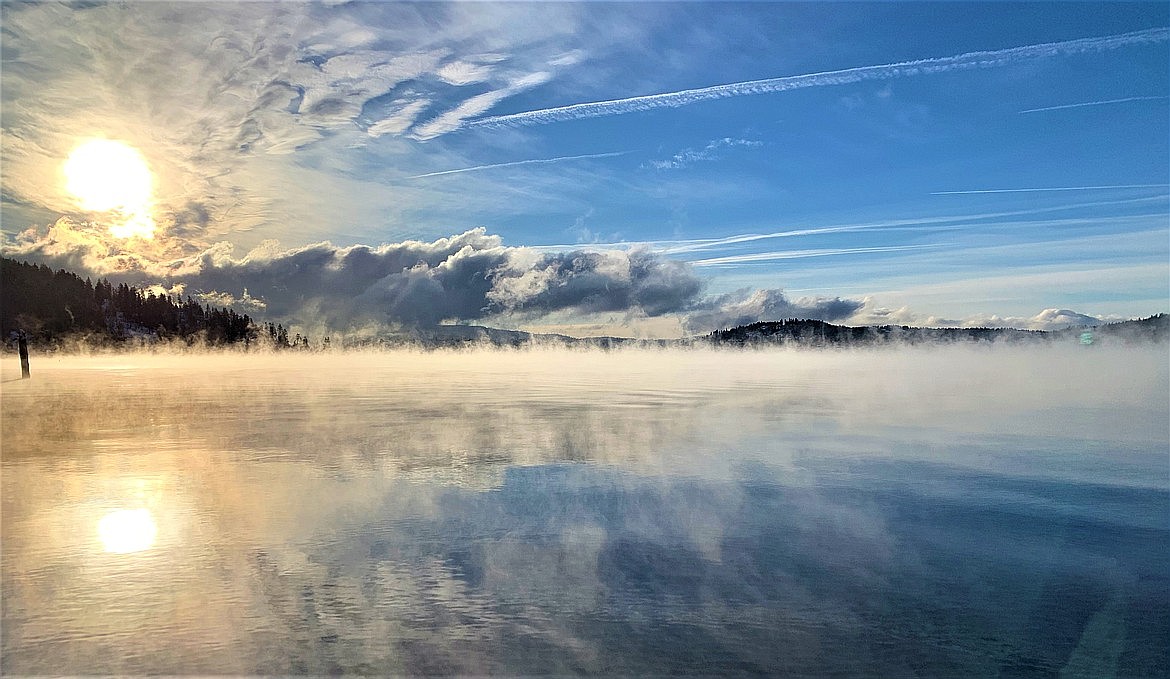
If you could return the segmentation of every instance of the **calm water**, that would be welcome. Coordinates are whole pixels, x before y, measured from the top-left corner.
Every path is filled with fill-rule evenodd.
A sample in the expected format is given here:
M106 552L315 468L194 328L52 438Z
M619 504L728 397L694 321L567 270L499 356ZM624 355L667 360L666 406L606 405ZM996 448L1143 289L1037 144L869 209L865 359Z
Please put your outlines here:
M806 676L1166 676L1170 669L1170 361L1165 347L1126 351L1073 347L1045 350L951 349L875 352L500 352L366 355L37 358L27 383L12 359L2 361L2 670L9 674L735 674Z

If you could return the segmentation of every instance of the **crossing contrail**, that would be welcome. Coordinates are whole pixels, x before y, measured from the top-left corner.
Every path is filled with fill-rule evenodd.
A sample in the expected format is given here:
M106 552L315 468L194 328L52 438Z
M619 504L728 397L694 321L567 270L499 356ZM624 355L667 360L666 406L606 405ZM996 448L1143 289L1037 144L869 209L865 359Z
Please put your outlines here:
M1113 50L1129 46L1165 42L1170 36L1170 28L1162 27L1115 35L1023 46L999 50L971 52L958 55L806 74L717 85L702 88L540 109L510 114L487 117L463 123L465 128L497 128L527 126L677 107L718 99L869 81L877 81L926 74L997 67L1019 62L1052 57Z
M533 164L545 164L571 160L615 157L631 153L628 151L557 157L544 159L533 159L483 165L433 172L406 177L406 179L416 179L484 170Z
M1140 101L1165 100L1170 98L1166 96L1139 96L1133 97L1078 103L1052 106L1018 111L1022 114L1075 108L1095 106Z

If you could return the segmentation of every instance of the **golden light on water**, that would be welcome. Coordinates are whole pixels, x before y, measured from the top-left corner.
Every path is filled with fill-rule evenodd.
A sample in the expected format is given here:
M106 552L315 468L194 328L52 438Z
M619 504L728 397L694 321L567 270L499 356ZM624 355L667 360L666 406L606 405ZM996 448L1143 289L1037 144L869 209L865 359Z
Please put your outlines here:
M98 523L98 534L106 552L122 554L142 551L150 548L154 545L157 534L157 527L150 510L143 508L132 510L119 510L106 514Z
M70 154L63 167L67 191L76 198L80 207L85 211L108 213L110 234L121 238L138 237L152 239L156 225L151 215L154 178L145 159L139 151L121 141L102 139L94 139L80 145Z

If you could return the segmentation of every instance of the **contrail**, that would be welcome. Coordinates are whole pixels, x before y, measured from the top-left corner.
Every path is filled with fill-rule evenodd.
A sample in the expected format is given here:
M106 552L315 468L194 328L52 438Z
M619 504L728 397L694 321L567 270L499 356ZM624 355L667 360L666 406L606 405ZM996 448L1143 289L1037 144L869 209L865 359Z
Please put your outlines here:
M731 245L762 240L864 231L880 228L885 231L940 229L957 228L944 223L956 221L956 220L904 220L881 223L847 225L811 228L760 234L740 234L717 239L706 239L698 241L684 242L680 245L667 247L660 250L663 254L672 255L703 250L715 249Z
M1030 109L1018 111L1022 114L1066 109L1122 103L1137 101L1165 100L1170 98L1166 96L1139 96L1123 98L1061 105Z
M503 163L491 164L433 172L406 177L406 179L416 179L499 168L535 164L545 164L573 160L615 157L627 154L631 151L623 151L558 157L554 158L521 160Z
M689 262L691 266L702 267L724 266L747 262L758 262L778 260L796 260L810 258L824 258L837 255L882 252L903 252L912 249L919 249L941 247L943 245L901 245L870 247L847 247L827 249L797 249L797 251L767 252L748 254L723 256L723 258L712 258L700 260L693 260Z
M533 245L525 247L540 251L559 252L580 249L618 249L647 248L666 255L674 255L718 248L745 242L779 238L872 230L908 230L931 229L949 230L969 225L973 222L999 218L1044 214L1083 208L1134 204L1165 201L1170 196L1162 194L1154 196L1127 199L1071 203L1030 209L884 221L853 224L846 224L767 233L745 233L716 238L650 241L622 241L618 242ZM1146 216L1161 216L1161 212Z
M1043 192L1080 191L1094 190L1152 188L1163 188L1170 187L1170 184L1141 184L1139 185L1115 185L1093 186L1067 187L1027 188L997 189L969 190L933 192L929 195L955 195L978 194L1014 193Z
M464 127L489 129L543 124L645 111L668 107L679 107L700 102L740 96L780 92L803 88L827 86L951 71L990 68L1028 60L1118 49L1127 46L1163 42L1170 38L1170 28L1163 27L1115 35L1033 45L990 51L971 52L954 56L934 58L718 85L695 89L555 107L487 117L465 123Z

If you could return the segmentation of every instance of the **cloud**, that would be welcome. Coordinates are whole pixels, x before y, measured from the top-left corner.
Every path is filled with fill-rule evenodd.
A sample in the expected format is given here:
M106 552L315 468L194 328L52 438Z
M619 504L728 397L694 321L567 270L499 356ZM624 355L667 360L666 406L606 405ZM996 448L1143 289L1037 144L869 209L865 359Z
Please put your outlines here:
M1139 96L1114 99L1085 102L1052 106L1022 110L1018 113L1023 114L1050 111L1086 107L1097 106L1138 101L1143 101L1166 100L1170 97L1164 96Z
M897 309L891 309L883 306L879 306L873 298L867 297L862 300L859 308L854 311L847 321L848 325L861 326L907 325L915 325L921 323L922 319L907 306L903 306ZM942 325L954 324L949 322ZM931 325L940 325L937 322Z
M165 241L136 241L137 252L96 226L63 219L46 229L21 232L2 247L3 255L148 288L157 293L191 294L204 303L233 306L242 312L296 326L340 332L429 326L447 321L478 322L504 327L524 326L540 332L542 325L583 328L586 321L611 334L628 334L629 328L678 328L693 335L770 319L809 318L850 325L982 326L1050 330L1122 319L1050 307L1031 317L976 314L955 320L917 314L907 307L887 310L871 298L807 297L792 299L779 289L745 289L718 295L704 295L704 283L690 264L644 248L552 252L503 245L501 239L480 228L430 242L410 241L372 246L339 247L325 242L289 250L270 240L237 258L230 243L220 243L190 255L168 250Z
M872 298L863 299L863 305L848 320L849 325L901 325L935 327L1002 327L1028 330L1051 331L1080 326L1093 326L1127 319L1120 316L1095 316L1067 309L1053 308L1045 309L1033 316L1002 316L995 314L974 314L958 319L950 319L934 316L925 316L915 313L905 306L895 310L878 306Z
M1164 42L1170 38L1170 28L1154 28L1122 34L1024 46L1000 50L972 52L951 56L733 83L680 91L569 105L488 117L470 122L465 127L490 129L544 124L646 111L661 108L674 108L701 102L733 97L781 92L812 87L820 87L927 74L998 67L1031 60L1119 49L1126 47Z
M177 272L188 272L192 270L182 264L184 257L195 253L176 246L174 239L164 238L126 241L113 237L104 226L63 217L47 227L26 229L12 237L6 237L0 249L4 256L44 263L55 269L62 268L86 275L105 276L114 280L122 276L130 276L134 282L148 287Z
M985 315L973 315L958 321L947 321L940 319L930 319L937 325L954 325L964 327L1008 327L1024 329L1049 331L1081 326L1093 326L1112 321L1126 320L1120 317L1093 316L1066 309L1048 308L1031 317L1000 316L995 314Z
M542 159L533 159L482 165L427 173L411 176L405 179L416 179L462 173L479 171L498 168L538 164L548 164L574 160L607 158L625 155L631 152L623 151L566 156Z
M596 28L582 31L582 12L556 3L537 6L355 3L331 7L310 3L164 3L67 5L43 3L6 4L2 5L5 49L3 92L4 225L27 226L29 214L44 212L85 220L58 181L59 165L79 140L96 137L122 140L143 152L157 180L158 223L185 216L189 205L199 204L204 212L198 234L205 246L230 233L318 222L339 204L385 215L431 199L400 188L390 197L359 185L370 156L351 149L376 142L380 153L409 158L419 139L429 139L517 93L536 87L587 56L583 48L607 49ZM329 191L309 190L333 181ZM339 192L339 178L353 180Z
M443 65L436 74L447 83L458 86L462 86L482 82L488 79L493 70L486 64L463 61L456 61Z
M482 114L504 99L547 82L551 79L552 75L546 72L538 72L523 76L498 89L471 97L445 112L422 123L412 126L409 136L415 139L425 141L445 134L461 127L464 120Z
M412 126L419 115L433 103L428 99L397 99L392 102L381 119L370 124L367 128L367 134L372 137L379 137L385 135L400 135Z
M660 170L684 168L697 162L710 161L718 158L717 151L724 148L737 147L756 147L763 146L762 142L744 139L734 139L726 137L709 142L704 148L698 150L690 148L685 149L677 153L668 160L652 160L647 164L652 168Z
M489 295L490 300L504 309L530 314L541 314L564 309L571 309L584 313L615 311L639 311L651 316L686 310L696 301L703 285L688 264L667 259L645 250L619 251L612 250L599 252L577 251L544 255L532 264L514 264L513 270L521 273L501 277Z
M531 319L554 313L584 314L613 312L653 317L686 311L698 302L703 285L690 266L643 249L624 251L543 253L529 248L503 246L501 239L480 228L431 242L409 241L379 245L339 247L325 242L287 250L270 240L237 259L230 244L220 243L201 251L168 259L159 252L134 252L93 225L62 220L47 229L22 232L2 249L6 256L35 261L136 285L195 291L206 302L234 305L249 313L263 311L266 317L312 326L346 329L372 323L392 327L435 325L444 321Z
M1102 323L1102 319L1066 309L1049 308L1044 310L1031 319L1033 325L1041 325L1052 327L1095 325Z
M432 325L447 321L479 322L507 326L603 317L614 314L636 324L667 316L678 317L688 331L697 332L758 321L795 317L840 321L853 315L865 302L838 298L803 298L791 301L779 290L746 290L715 296L703 295L704 283L692 265L643 248L551 252L503 245L501 239L480 228L431 242L409 241L379 245L340 247L324 242L289 250L270 240L237 258L230 243L220 243L196 253L166 258L157 253L134 253L96 227L62 220L46 230L27 230L2 248L5 256L27 259L121 282L168 291L189 290L205 302L233 306L245 312L306 327L324 327L339 331L373 325L395 328Z
M196 297L202 302L210 305L226 307L235 307L239 310L253 313L264 310L267 305L263 301L252 297L245 288L239 299L229 293L214 291L201 291L196 293ZM185 288L184 284L176 284L170 293L181 295Z

